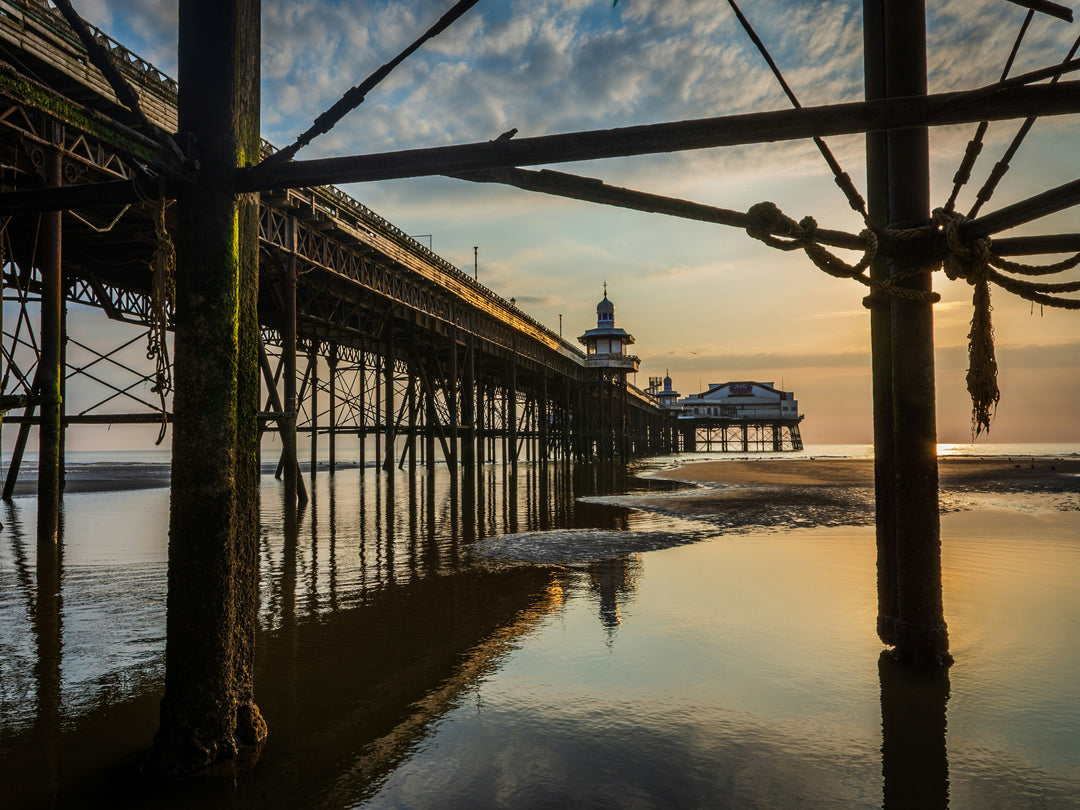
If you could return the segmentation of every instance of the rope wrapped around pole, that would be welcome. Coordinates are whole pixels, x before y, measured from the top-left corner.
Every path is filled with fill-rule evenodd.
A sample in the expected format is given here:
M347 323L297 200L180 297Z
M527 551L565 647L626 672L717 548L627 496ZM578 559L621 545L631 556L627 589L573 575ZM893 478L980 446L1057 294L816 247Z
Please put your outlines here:
M910 274L895 277L888 282L881 282L870 278L865 273L876 256L878 248L878 237L872 230L866 229L860 232L859 237L865 240L866 248L862 257L856 264L850 265L822 246L815 238L817 224L813 217L808 216L797 222L783 213L774 203L766 201L752 205L747 214L752 223L745 229L747 234L771 247L784 251L803 250L813 263L825 273L838 278L850 278L874 290L898 297L932 303L937 303L941 299L937 293L900 287L896 284ZM934 268L920 268L912 272L929 272Z

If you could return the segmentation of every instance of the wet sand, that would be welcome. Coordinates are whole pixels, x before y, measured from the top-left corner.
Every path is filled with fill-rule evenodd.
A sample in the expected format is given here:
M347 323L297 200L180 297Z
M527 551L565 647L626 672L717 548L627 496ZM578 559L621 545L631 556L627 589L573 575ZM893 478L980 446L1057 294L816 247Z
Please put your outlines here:
M726 531L743 531L762 527L778 529L812 526L869 525L875 521L874 468L872 459L827 458L823 459L741 459L689 462L678 468L648 471L646 476L697 485L681 492L645 494L623 504L671 516L701 520ZM1002 504L1019 499L1028 501L1037 496L1050 499L1051 508L1077 510L1076 496L1080 491L1080 458L979 458L939 457L940 500L942 513L965 511L985 503L985 499Z
M656 471L652 476L688 482L728 486L755 487L795 486L800 487L872 487L874 483L873 459L806 459L790 460L774 459L744 459L688 463L676 469ZM1055 492L1075 492L1080 490L1080 458L1025 458L1021 459L944 456L939 459L939 479L943 491L955 490L1013 491L1032 489Z

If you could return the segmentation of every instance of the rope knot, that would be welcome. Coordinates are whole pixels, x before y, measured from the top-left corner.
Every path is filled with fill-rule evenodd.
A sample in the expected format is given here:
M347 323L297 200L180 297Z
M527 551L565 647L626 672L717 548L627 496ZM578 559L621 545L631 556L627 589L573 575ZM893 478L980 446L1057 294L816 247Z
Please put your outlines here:
M753 204L747 212L750 222L746 228L746 233L756 239L764 241L774 234L790 234L793 228L798 228L797 223L782 212L775 203L768 201Z
M933 210L932 222L943 231L949 251L943 261L944 270L949 280L964 279L973 286L987 279L991 257L991 240L987 237L982 237L966 243L960 237L960 227L969 220L961 214L940 208Z

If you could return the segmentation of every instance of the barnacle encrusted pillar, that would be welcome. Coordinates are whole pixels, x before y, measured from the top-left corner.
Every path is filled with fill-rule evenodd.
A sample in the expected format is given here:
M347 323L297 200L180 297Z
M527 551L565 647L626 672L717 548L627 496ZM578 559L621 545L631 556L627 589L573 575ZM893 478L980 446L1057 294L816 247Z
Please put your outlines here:
M215 3L181 0L179 7L179 138L201 167L196 182L178 198L175 381L165 692L150 768L163 773L187 773L228 757L266 735L266 726L253 699L252 668L257 599L257 482L258 334L256 308L258 276L258 200L256 195L238 195L231 189L236 168L260 162L259 97L260 0L221 0Z

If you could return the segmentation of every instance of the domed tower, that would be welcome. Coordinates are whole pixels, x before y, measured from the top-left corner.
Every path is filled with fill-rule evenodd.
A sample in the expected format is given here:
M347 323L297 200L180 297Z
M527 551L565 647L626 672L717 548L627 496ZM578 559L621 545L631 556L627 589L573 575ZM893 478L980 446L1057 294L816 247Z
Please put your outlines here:
M656 394L656 398L660 404L666 407L678 408L679 393L673 389L673 384L669 373L666 373L663 382L663 390Z
M614 304L607 298L605 281L603 298L597 305L597 326L581 335L578 339L586 348L588 366L603 366L638 371L638 358L628 354L625 348L634 343L634 337L622 329L615 327Z

